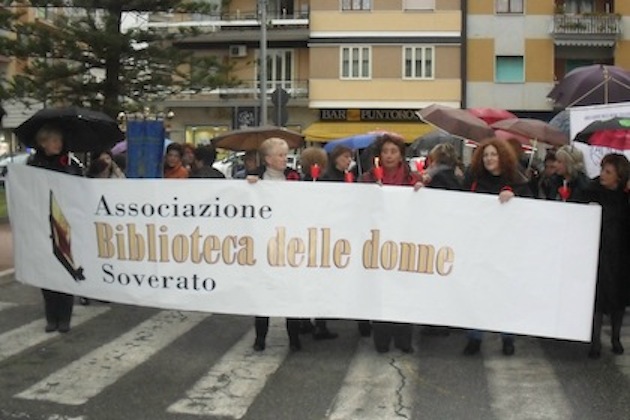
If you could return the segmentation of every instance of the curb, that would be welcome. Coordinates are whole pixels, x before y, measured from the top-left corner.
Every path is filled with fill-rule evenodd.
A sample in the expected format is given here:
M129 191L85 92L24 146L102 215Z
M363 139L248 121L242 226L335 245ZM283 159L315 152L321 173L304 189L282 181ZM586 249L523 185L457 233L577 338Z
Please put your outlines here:
M15 269L11 268L13 269L9 269L2 271L0 271L0 286L8 284L14 281L14 279Z

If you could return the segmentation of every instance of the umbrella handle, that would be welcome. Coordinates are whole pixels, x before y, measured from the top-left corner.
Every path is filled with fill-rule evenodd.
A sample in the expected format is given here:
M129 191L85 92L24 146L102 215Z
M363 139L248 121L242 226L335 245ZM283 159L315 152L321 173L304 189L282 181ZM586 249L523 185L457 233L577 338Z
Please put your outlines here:
M534 155L537 150L537 144L538 140L537 139L533 139L533 150L529 158L527 169L531 169L531 168L533 161Z

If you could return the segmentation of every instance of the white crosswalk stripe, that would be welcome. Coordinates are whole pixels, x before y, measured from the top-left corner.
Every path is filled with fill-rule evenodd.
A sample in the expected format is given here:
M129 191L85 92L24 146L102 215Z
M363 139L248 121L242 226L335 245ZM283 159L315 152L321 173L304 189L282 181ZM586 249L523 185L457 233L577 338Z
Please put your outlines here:
M45 320L40 319L15 329L11 330L0 335L0 361L12 356L30 347L34 346L54 337L54 334L44 332ZM108 311L109 307L86 307L80 306L73 309L72 326L76 327Z
M374 420L399 418L406 419L412 418L412 407L413 397L417 389L418 367L418 358L413 356L395 352L384 354L376 353L370 340L361 340L337 398L326 417L332 420L342 420L353 419Z
M570 405L566 399L553 367L548 363L536 339L519 339L517 352L514 356L506 357L500 354L484 356L484 361L492 402L492 409L497 418L514 420L545 419L553 420L574 418ZM490 347L491 343L485 343L484 346Z
M266 343L266 348L264 352L255 352L252 347L255 337L253 328L225 354L215 366L186 393L186 397L174 403L168 408L168 412L204 416L214 415L238 419L243 417L252 403L265 385L269 377L275 373L288 354L287 335L283 318L271 318Z
M291 374L285 377L289 382L269 381L276 375L283 377L287 372L279 370L287 360L289 349L284 318L272 318L265 352L256 352L252 349L254 330L250 328L224 353L214 354L213 365L194 372L201 377L194 385L181 386L174 382L157 414L168 420L188 416L231 419L256 418L256 411L266 408L267 395L273 395L287 385L293 388L288 392L299 397L299 383L307 378ZM333 420L422 418L424 409L432 404L444 403L456 393L438 392L423 385L427 379L435 380L436 367L427 375L428 366L441 362L439 341L432 341L431 358L423 357L422 343L416 345L418 352L408 355L395 350L385 354L376 353L371 339L356 340L356 350L347 356L346 362L335 365L336 376L321 403L319 417ZM193 328L212 315L192 312L161 311L115 338L57 370L45 377L41 375L7 394L11 399L52 402L75 410L127 376L134 383L134 368L151 361L154 356L178 338L190 333ZM537 338L518 337L516 354L508 358L501 354L498 334L488 334L478 359L461 356L463 369L479 374L469 379L485 385L479 393L480 403L470 415L500 420L551 419L570 419L580 417L579 404L567 397L567 384L558 376L555 361L553 367ZM0 335L0 362L45 341L60 335L43 333L44 320L40 319ZM110 306L76 306L72 326L77 326L110 311ZM615 356L607 354L596 364L606 362L630 381L630 354ZM318 355L308 353L327 351L305 337L305 351L287 361L295 366L311 363L310 358ZM93 418L87 407L82 416L53 415L50 419L87 420ZM630 349L630 327L623 331L622 342ZM208 325L224 325L217 315ZM447 390L450 382L437 380ZM0 303L0 310L8 308L7 304ZM241 319L239 329L247 328ZM347 345L354 346L354 337ZM336 341L324 344L334 346Z
M16 306L18 305L8 302L0 302L0 311Z
M15 396L19 398L34 400L45 400L68 405L81 405L101 392L104 388L113 384L121 377L148 359L160 350L204 320L211 315L191 312L162 311L116 339L93 351L24 391Z

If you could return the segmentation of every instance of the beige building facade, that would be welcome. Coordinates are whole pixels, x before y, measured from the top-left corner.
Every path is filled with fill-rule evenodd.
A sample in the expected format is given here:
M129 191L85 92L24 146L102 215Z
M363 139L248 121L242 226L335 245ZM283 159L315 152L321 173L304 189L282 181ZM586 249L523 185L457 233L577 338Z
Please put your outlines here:
M280 122L289 128L304 132L308 141L321 142L354 134L380 130L395 131L410 141L432 129L419 121L414 112L434 102L459 108L463 96L462 13L460 0L267 0L267 66L268 124ZM217 16L198 22L183 21L178 23L171 17L161 24L159 15L152 19L153 26L181 24L198 25L204 34L177 44L200 55L208 54L217 55L233 65L232 75L241 82L237 86L185 93L164 103L176 115L168 126L172 140L201 143L226 130L259 123L257 108L261 103L261 89L259 64L261 31L256 0L232 0ZM288 96L285 117L273 103L273 92L282 89Z
M572 69L581 66L598 63L615 65L630 69L630 2L623 0L476 0L467 2L467 42L466 107L495 107L507 109L524 115L545 118L551 117L554 113L553 104L546 98L556 82Z

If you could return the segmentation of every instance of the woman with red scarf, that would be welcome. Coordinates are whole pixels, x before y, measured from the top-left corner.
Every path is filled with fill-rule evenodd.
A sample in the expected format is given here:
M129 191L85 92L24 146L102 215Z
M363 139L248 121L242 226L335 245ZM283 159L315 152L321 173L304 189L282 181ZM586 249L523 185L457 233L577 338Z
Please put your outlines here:
M375 145L375 153L374 166L370 171L363 174L359 177L358 182L376 182L382 185L415 186L420 182L416 175L412 173L404 158L405 154L405 144L402 138L389 133L385 133L377 138ZM377 352L382 353L389 351L390 343L393 337L395 347L406 353L412 353L412 324L375 321L372 324L373 339Z

